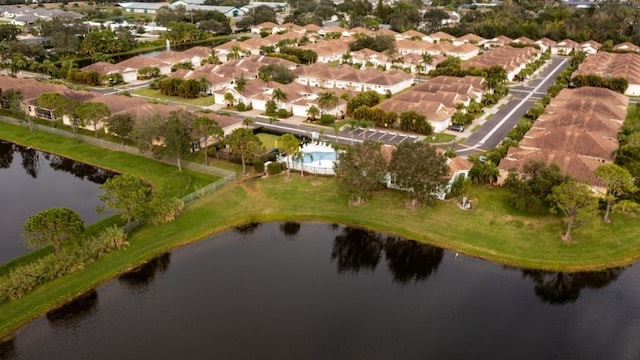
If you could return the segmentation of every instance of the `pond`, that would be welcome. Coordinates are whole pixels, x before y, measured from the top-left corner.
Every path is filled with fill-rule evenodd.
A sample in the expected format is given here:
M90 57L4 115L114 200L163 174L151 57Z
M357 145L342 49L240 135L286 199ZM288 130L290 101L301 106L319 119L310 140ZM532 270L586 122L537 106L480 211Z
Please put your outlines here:
M28 217L42 210L57 207L68 207L80 214L87 225L108 215L96 213L96 206L100 204L97 196L102 193L98 186L115 174L108 171L55 155L44 153L7 142L0 141L0 207L2 211L0 218L0 230L2 234L0 241L0 264L32 251L24 246L24 239L20 236L23 232L22 227Z
M16 337L0 345L0 359L42 359L85 358L89 359L138 358L168 359L185 358L248 359L636 359L640 358L640 266L595 273L552 273L509 268L396 237L335 224L286 222L280 223L250 224L168 253L131 272L102 285L81 298L30 323L17 333Z

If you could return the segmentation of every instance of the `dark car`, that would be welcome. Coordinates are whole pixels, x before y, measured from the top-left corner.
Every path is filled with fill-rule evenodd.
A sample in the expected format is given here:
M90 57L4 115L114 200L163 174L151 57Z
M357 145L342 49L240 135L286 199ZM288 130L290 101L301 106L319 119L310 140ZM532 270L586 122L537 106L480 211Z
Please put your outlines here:
M463 132L465 128L464 127L463 125L451 125L449 128L449 130L461 132Z

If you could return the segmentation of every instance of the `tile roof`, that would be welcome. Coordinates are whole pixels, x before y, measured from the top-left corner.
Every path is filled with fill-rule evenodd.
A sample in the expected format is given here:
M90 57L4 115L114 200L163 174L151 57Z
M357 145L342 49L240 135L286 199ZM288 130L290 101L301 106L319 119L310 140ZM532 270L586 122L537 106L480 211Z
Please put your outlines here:
M541 161L547 164L555 163L560 166L563 172L578 181L586 183L592 186L605 187L605 184L592 172L599 166L605 163L587 158L577 153L545 149L537 150L531 150L512 147L508 151L507 155L503 158L498 166L499 170L508 171L512 170L521 171L524 165L530 161Z
M589 55L572 75L573 76L593 74L604 78L611 77L616 77L628 79L629 84L640 84L640 55L633 53L612 53L601 51L595 54Z

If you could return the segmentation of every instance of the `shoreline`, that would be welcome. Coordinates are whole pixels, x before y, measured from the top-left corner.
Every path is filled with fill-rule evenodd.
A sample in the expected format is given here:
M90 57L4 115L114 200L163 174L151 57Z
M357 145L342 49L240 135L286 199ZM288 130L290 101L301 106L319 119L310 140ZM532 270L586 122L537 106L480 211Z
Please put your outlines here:
M349 207L345 199L336 194L336 182L334 178L299 177L294 175L290 181L280 176L236 182L191 203L176 221L158 226L145 226L130 234L130 245L128 249L114 252L89 265L82 271L62 277L40 286L21 299L0 305L0 338L10 337L28 322L98 286L148 261L159 254L202 240L209 236L249 222L294 221L310 221L342 224L360 227L402 237L508 266L549 271L594 271L630 265L640 259L640 239L636 240L640 231L640 225L636 219L619 216L614 217L615 228L602 224L592 234L581 234L574 243L564 244L560 239L562 224L561 218L549 215L532 215L518 214L504 207L503 201L506 190L471 187L470 194L480 198L479 211L470 212L462 211L452 202L439 202L431 207L422 206L415 210L404 208L405 195L384 190L362 206ZM48 143L44 146L26 145L41 150L67 156L62 147ZM25 145L23 141L3 136L6 140ZM20 128L22 134L30 135L27 129Z

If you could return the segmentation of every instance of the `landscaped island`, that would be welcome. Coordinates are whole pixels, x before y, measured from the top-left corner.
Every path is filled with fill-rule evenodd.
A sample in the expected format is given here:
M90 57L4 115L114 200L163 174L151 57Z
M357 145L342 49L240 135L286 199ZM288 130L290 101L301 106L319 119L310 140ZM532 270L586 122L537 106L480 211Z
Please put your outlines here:
M0 305L0 334L5 335L45 312L122 273L169 249L196 241L210 234L249 222L283 220L336 222L364 227L401 236L511 266L559 271L595 270L628 265L640 258L640 223L636 218L612 215L612 224L598 223L587 232L577 234L571 244L559 240L563 229L561 217L517 213L507 205L507 191L499 188L472 187L467 195L478 200L476 211L461 211L454 202L439 202L429 208L406 209L405 195L391 191L383 192L361 206L350 207L347 200L336 192L338 184L334 178L293 176L289 181L283 176L237 182L194 202L173 223L143 227L129 235L129 248L106 255L81 271L55 280L36 289L22 299ZM86 144L40 132L30 132L26 128L0 123L0 138L121 172L134 172L142 175L160 187L172 188L175 193L193 186L193 182L205 182L207 176L173 170L167 174L167 166L148 159L92 147ZM0 267L0 274L17 262L24 261L24 257ZM113 223L113 218L104 223Z

